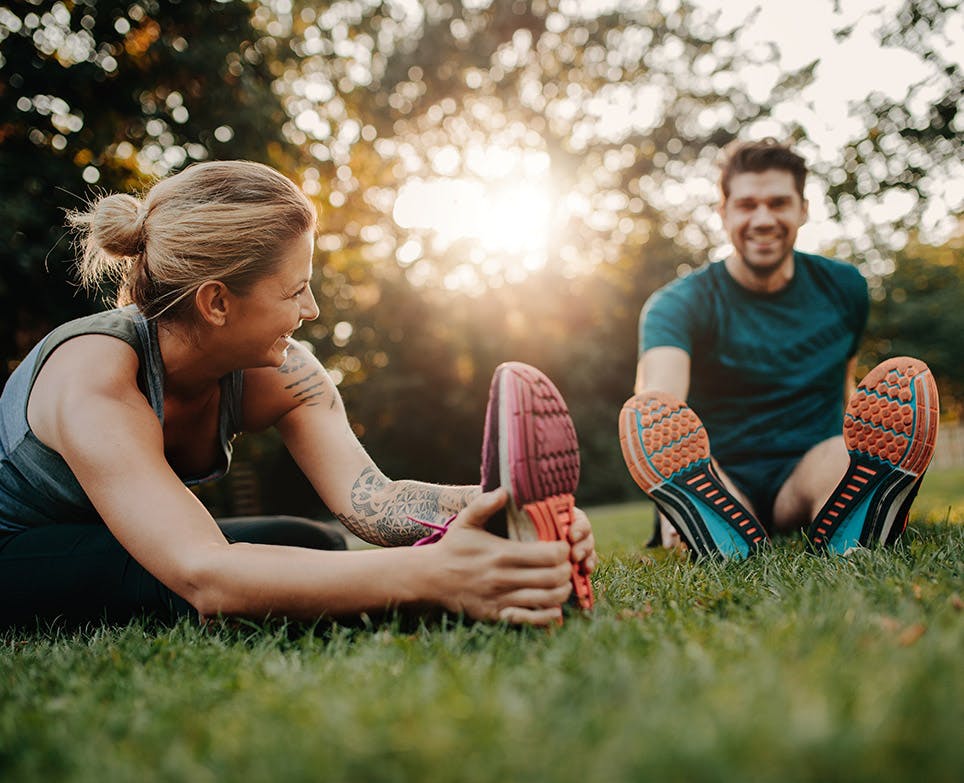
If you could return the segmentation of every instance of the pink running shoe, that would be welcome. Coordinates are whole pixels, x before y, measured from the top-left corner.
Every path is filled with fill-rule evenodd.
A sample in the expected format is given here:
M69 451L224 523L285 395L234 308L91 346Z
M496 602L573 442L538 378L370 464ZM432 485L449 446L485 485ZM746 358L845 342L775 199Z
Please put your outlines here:
M881 362L863 379L848 403L844 419L843 435L850 457L849 468L824 506L817 514L808 532L810 542L817 550L845 554L854 548L893 544L906 528L910 508L935 449L939 417L938 391L932 373L924 362L910 357L896 357Z
M579 478L580 462L576 433L563 398L549 379L534 367L518 362L508 362L497 366L492 380L485 422L482 456L482 490L489 491L503 486L510 496L506 506L505 530L496 531L516 540L568 541L574 510L574 495ZM575 602L583 609L591 609L594 599L589 576L579 564L574 564L572 577Z

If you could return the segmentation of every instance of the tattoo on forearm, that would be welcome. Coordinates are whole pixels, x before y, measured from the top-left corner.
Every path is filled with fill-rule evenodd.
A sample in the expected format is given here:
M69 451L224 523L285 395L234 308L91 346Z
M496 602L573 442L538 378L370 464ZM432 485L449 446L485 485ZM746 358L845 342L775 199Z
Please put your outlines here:
M303 388L294 393L294 396L297 397L307 395L311 396L309 393L325 385L320 381L309 386Z
M383 546L399 546L410 545L420 538L430 534L433 530L412 521L409 517L440 524L467 504L480 490L476 487L448 487L412 481L389 481L373 467L363 469L354 485L351 494L352 514L337 514L339 520L354 533L366 541Z

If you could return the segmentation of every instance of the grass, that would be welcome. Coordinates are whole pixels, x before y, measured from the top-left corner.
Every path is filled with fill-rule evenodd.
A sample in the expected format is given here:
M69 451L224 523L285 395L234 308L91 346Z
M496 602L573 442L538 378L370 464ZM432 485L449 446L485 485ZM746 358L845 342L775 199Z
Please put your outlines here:
M450 621L427 623L404 619L313 628L182 624L166 629L146 621L74 632L48 630L0 634L0 780L7 781L448 781L828 781L957 781L964 766L961 566L964 561L964 470L929 475L909 531L894 550L863 552L847 559L810 557L790 538L747 562L692 564L668 553L646 553L641 546L651 523L651 510L645 502L592 510L602 563L594 579L599 601L592 618L570 617L563 627L546 632Z

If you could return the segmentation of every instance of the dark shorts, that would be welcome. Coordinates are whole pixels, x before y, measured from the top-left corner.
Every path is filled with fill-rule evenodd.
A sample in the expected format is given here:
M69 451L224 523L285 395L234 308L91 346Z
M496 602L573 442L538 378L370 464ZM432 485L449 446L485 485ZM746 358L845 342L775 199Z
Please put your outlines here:
M721 469L746 496L752 505L757 518L768 531L772 533L774 503L778 493L804 455L796 456L763 458L747 462L720 464Z
M188 602L166 587L132 558L103 524L63 524L46 526L13 533L0 533L0 627L62 621L72 624L102 621L125 622L137 616L152 616L168 623L184 616L196 616L196 612ZM347 548L344 537L332 526L297 517L238 517L217 521L229 542L284 545L316 549L338 550Z

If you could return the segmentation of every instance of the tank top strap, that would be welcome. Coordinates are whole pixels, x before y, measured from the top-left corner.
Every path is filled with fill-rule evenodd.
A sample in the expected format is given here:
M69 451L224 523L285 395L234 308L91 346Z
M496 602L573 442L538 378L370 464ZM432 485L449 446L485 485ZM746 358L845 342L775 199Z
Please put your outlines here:
M242 420L243 371L236 370L223 377L221 382L222 398L221 424L222 428L222 442L228 442L236 435L242 433Z
M163 388L164 367L160 353L156 321L146 319L135 307L131 312L133 324L140 343L140 349L136 348L141 360L141 366L139 375L143 390L160 422L164 423L164 411Z

